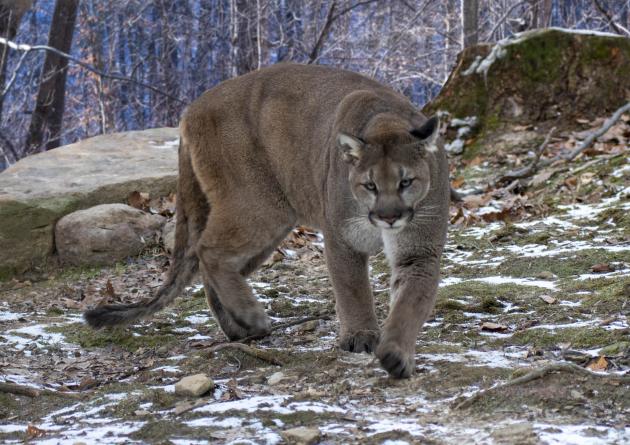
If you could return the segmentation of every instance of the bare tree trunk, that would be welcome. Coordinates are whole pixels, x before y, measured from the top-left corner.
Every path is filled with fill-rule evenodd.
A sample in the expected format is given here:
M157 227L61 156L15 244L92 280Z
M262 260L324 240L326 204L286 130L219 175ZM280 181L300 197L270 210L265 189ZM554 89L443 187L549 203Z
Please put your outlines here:
M539 15L539 20L538 28L545 28L550 26L552 13L553 1L551 0L543 0L541 5L542 9Z
M26 155L40 150L46 128L51 136L46 145L47 150L60 146L60 137L64 107L65 88L68 59L48 51L46 55L36 102L36 106L32 116L26 143ZM57 0L49 33L48 45L66 53L70 52L75 22L78 9L79 0Z
M478 0L462 0L462 35L463 47L466 48L478 44L478 16L479 4Z
M32 4L32 0L0 0L0 36L4 37L10 40L15 38L20 21L23 15ZM0 91L4 88L6 72L6 64L8 53L8 46L3 46L0 50ZM4 97L0 95L0 118L1 116Z

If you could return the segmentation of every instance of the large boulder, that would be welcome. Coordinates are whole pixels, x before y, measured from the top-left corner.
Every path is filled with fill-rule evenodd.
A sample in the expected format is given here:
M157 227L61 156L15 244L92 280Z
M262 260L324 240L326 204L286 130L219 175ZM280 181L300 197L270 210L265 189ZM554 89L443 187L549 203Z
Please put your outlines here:
M527 135L522 130L535 126L543 128L554 126L569 129L576 127L576 119L593 118L609 115L630 99L630 39L610 34L549 28L525 32L494 44L483 44L468 48L459 55L456 67L437 97L423 109L430 114L439 110L448 111L453 118L475 120L473 131L465 136L469 143L475 131L478 135L466 150L469 156L476 155L476 148L483 148L485 152L522 145L527 140L541 139L540 131ZM502 142L496 139L498 135L504 135ZM453 128L453 133L461 132L460 128Z
M53 226L61 217L74 211L105 203L124 202L129 194L134 191L148 192L153 196L168 195L176 190L178 133L174 127L98 136L23 159L0 174L0 279L23 273L36 267L44 265L53 253Z
M110 264L128 257L138 255L147 247L154 245L158 237L160 230L167 220L163 216L148 213L124 204L103 204L83 210L76 211L61 218L55 226L55 245L61 264L78 266L85 265L99 265Z

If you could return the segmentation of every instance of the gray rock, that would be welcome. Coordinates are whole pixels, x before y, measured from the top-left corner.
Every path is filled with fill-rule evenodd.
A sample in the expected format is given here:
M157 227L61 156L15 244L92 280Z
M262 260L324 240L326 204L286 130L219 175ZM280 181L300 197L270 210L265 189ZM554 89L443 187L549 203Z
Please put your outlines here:
M162 230L162 240L165 250L170 253L174 250L175 240L175 234L176 218L174 218L167 222L164 226Z
M165 196L176 190L177 165L177 142L178 132L176 128L155 129L99 136L66 146L24 158L0 174L0 280L31 270L34 267L44 265L53 253L53 232L55 222L65 215L74 211L105 203L124 202L131 191L149 192L152 196Z
M198 397L209 391L210 389L214 387L214 382L204 374L198 374L185 377L175 384L175 392L177 395Z
M282 372L275 372L267 379L267 383L272 386L273 386L279 383L285 378L285 374Z
M288 444L305 445L310 445L315 444L319 441L320 435L320 431L316 428L299 427L283 431L281 434L284 439Z
M65 265L93 265L110 264L128 257L137 255L145 249L155 243L156 235L165 223L165 218L159 215L153 215L124 204L104 204L87 209L78 211L67 215L60 219L55 228L55 235L56 247L61 263Z

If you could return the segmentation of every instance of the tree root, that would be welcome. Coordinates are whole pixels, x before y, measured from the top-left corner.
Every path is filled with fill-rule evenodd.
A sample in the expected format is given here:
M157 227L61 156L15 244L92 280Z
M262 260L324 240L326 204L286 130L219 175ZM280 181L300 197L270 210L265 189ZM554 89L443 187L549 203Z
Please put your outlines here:
M571 363L555 363L532 371L527 374L503 384L479 392L457 404L454 408L456 410L464 409L472 405L484 396L488 394L497 392L508 387L524 384L544 377L551 373L563 371L564 372L579 374L584 376L614 381L625 384L630 384L630 376L620 375L595 373L578 365Z

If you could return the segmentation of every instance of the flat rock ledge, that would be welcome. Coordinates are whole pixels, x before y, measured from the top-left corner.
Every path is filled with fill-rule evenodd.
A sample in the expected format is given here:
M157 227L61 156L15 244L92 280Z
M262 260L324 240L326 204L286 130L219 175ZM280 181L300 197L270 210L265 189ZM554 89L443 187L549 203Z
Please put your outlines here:
M23 159L0 174L0 280L19 275L45 265L54 253L54 225L63 216L75 211L106 203L123 203L132 191L148 192L153 196L163 196L176 191L178 136L178 130L174 128L160 128L98 136Z

